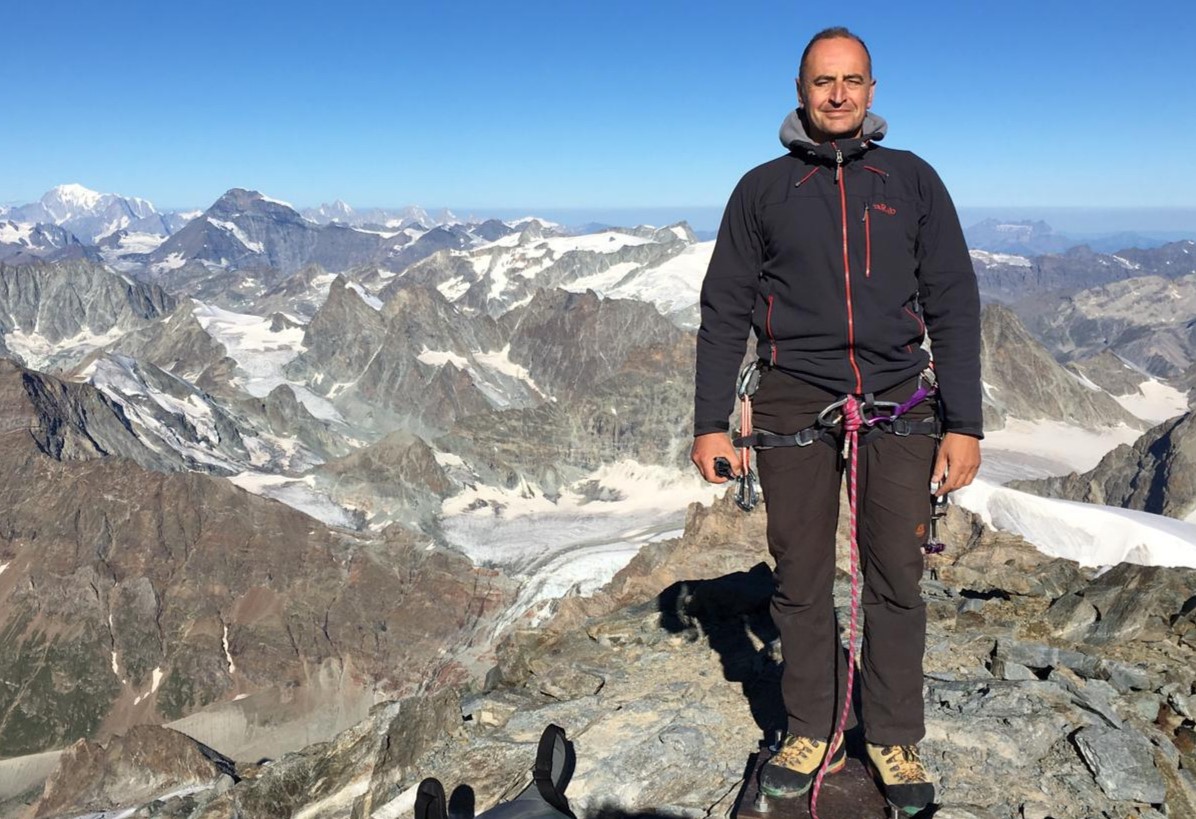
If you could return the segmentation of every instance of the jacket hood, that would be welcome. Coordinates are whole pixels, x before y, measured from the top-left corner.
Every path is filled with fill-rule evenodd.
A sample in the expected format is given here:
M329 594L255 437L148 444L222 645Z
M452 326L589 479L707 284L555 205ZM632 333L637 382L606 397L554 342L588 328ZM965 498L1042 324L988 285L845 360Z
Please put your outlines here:
M799 108L789 112L781 124L779 136L782 144L787 150L813 155L825 159L834 157L834 151L827 145L819 145L807 134L804 109ZM838 141L844 146L856 149L843 152L846 157L860 153L867 148L866 143L880 141L887 132L887 120L872 112L868 111L862 126L862 138Z

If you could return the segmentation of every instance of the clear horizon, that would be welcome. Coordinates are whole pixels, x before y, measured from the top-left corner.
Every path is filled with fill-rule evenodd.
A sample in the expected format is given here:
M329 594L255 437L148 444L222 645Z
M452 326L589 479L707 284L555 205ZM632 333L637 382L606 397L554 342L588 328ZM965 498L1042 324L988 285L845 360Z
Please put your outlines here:
M792 77L807 37L828 25L847 25L869 42L878 83L874 110L890 122L886 145L913 150L935 165L961 208L1067 206L1196 209L1196 156L1175 146L1196 126L1196 113L1177 90L1193 73L1196 12L1189 3L1156 2L1149 13L1111 2L1088 4L1081 13L1051 4L1014 0L996 7L938 3L826 11L780 2L749 0L731 12L715 2L561 4L532 0L515 8L479 3L403 7L368 0L345 10L311 2L237 4L216 0L201 10L130 0L115 14L109 7L63 0L17 0L5 16L14 36L0 55L8 127L0 133L0 197L27 203L57 184L76 180L94 190L144 197L164 209L205 206L231 187L248 187L294 203L458 203L460 210L510 210L537 201L541 210L721 207L741 174L783 152L775 133L795 101Z
M1080 239L1123 232L1140 234L1146 237L1196 238L1196 208L1011 206L961 206L957 209L964 228L990 218L1008 221L1045 221L1054 231ZM363 205L345 202L356 211L375 209L396 211L409 207L419 207L432 213L448 210L460 218L495 218L509 220L532 216L570 226L596 223L624 227L640 225L662 225L685 221L695 230L707 233L716 230L722 213L722 205L563 208L557 207L464 207L452 205L428 205L417 202L389 205ZM205 210L215 201L181 206L164 206L136 192L118 191L95 191L149 200L159 212ZM331 204L342 197L313 204L289 202L298 210ZM37 200L40 196L26 201L0 199L0 206L21 206ZM91 190L96 190L78 181L64 184L80 184ZM274 199L272 191L258 191Z

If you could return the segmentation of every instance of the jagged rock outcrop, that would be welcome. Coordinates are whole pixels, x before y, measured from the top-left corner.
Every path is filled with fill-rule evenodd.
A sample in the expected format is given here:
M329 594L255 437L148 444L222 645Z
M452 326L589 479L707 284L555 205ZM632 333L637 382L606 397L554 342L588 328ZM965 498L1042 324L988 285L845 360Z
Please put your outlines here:
M990 429L1001 428L1006 418L1061 421L1087 427L1122 424L1141 429L1142 423L1104 392L1087 386L1057 363L1042 345L1033 338L1010 309L993 303L984 309L981 319L981 371L984 382L985 426Z
M90 385L73 383L21 367L10 361L0 359L0 402L6 423L0 435L0 439L28 440L47 457L61 461L84 460L111 456L126 458L144 468L170 472L180 467L178 459L150 450L136 433L122 407Z
M313 470L317 486L343 505L360 510L376 525L398 521L410 525L430 525L435 521L442 500L455 489L428 444L416 436L403 432L393 432L375 443L358 449L349 454L326 463Z
M63 754L56 774L47 781L44 794L36 807L35 817L53 817L68 809L79 811L103 811L154 797L170 789L207 788L222 776L231 785L236 763L232 760L178 732L152 725L141 725L130 728L126 734L114 738L105 746L84 740L75 743Z
M648 304L626 300L604 300L591 291L579 294L558 290L539 291L526 307L508 313L499 321L511 341L511 360L527 368L532 378L542 389L558 397L574 396L612 377L627 365L633 352L671 347L685 335Z
M74 364L103 341L94 340L112 332L136 329L176 309L175 299L158 286L128 280L87 259L54 262L35 261L21 264L0 263L0 332L7 334L18 332L25 337L24 350L9 343L9 348L21 353L25 364L41 369ZM79 346L50 355L48 347L77 337Z
M343 435L332 428L331 424L312 415L298 399L290 386L283 384L272 389L260 404L260 409L272 433L279 439L292 438L323 460L347 455L352 448Z
M601 300L594 294L572 294L561 291L543 291L527 306L503 316L499 325L511 329L510 359L526 369L537 388L553 398L532 408L488 412L462 417L448 434L435 440L438 448L458 454L480 471L483 480L513 487L526 477L550 494L602 465L627 458L649 464L681 465L693 438L689 431L692 409L693 340L648 305L624 300Z
M188 469L226 475L241 471L239 464L250 461L251 455L242 433L242 424L211 397L188 381L155 366L124 355L106 353L93 356L84 368L76 373L76 377L85 378L117 406L144 447L156 453L174 469Z
M487 317L466 318L435 289L411 286L397 291L379 312L367 304L346 284L334 285L328 301L309 325L304 338L307 350L287 367L288 376L308 379L315 390L328 394L345 417L369 430L381 432L401 428L424 436L447 430L456 418L499 406L524 405L542 400L525 381L512 373L513 366L506 356L497 325Z
M1036 314L1044 307L1049 310L1066 301L1068 296L1089 288L1097 289L1110 284L1117 285L1134 277L1153 276L1175 278L1196 272L1196 242L1180 241L1154 248L1121 250L1115 253L1099 253L1084 244L1044 255L1015 255L1031 248L1014 249L991 246L971 253L982 297L1015 304L1022 315Z
M1015 481L1009 486L1040 495L1128 508L1184 519L1196 511L1196 435L1193 431L1193 413L1188 413L1151 428L1131 446L1121 445L1104 456L1095 468L1087 472L1030 481Z
M332 284L326 300L305 328L303 342L305 350L286 367L286 374L291 378L308 382L315 391L325 395L338 383L351 383L359 377L379 349L386 332L386 323L379 311L367 304L344 277L337 277Z
M251 312L258 315L279 314L296 317L303 322L310 322L324 303L337 278L317 265L311 263L265 291L253 303ZM375 268L353 269L346 276L354 282Z
M95 249L85 245L72 232L53 224L19 224L9 220L0 222L0 259L19 264L28 263L39 259L54 260L65 258L83 258L93 261L99 261L98 254Z

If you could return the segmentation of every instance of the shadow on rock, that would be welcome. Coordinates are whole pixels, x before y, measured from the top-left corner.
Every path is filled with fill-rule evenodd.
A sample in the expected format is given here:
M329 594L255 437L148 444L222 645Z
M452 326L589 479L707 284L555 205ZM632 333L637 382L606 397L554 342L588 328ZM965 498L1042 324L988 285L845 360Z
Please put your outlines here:
M658 597L661 625L671 633L692 635L694 640L704 638L720 660L725 680L740 683L755 722L767 738L785 727L786 719L780 688L781 674L779 636L772 622L768 604L773 591L772 570L762 561L747 571L730 573L717 578L691 581L680 581L665 589Z

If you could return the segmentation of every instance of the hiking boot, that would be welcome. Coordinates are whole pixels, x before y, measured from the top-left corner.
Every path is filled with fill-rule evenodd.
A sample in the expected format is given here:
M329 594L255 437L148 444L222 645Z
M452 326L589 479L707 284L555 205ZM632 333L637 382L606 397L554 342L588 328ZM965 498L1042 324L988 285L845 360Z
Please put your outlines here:
M883 746L866 743L867 756L880 782L885 798L891 806L911 816L919 812L934 801L934 788L927 771L918 754L916 745Z
M759 777L759 790L770 797L785 798L798 796L809 790L823 761L828 746L827 742L790 734L786 737L779 751L762 767ZM846 753L841 736L833 751L826 773L834 773L842 769L846 762Z

